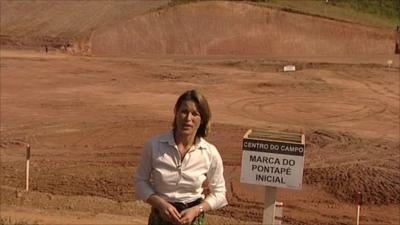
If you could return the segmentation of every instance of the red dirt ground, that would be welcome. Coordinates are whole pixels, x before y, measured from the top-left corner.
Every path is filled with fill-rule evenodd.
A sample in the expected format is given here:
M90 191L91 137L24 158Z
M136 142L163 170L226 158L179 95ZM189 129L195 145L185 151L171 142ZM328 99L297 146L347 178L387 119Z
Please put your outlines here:
M361 222L366 225L400 224L399 119L399 57L392 54L391 31L330 21L328 28L321 28L321 19L275 11L246 4L230 3L202 3L163 9L116 23L114 27L95 29L89 43L92 57L72 56L53 49L47 54L38 50L16 50L13 46L1 49L1 218L35 221L43 224L145 224L149 209L147 205L135 199L132 179L145 140L153 135L170 129L174 103L178 95L188 89L197 88L207 96L213 112L213 128L209 140L217 146L224 161L229 205L208 215L208 224L260 224L262 220L263 187L240 183L241 153L241 140L247 129L252 128L305 132L306 138L306 152L302 190L278 189L278 200L284 203L284 222L291 225L316 224L342 225L355 223L356 208L353 202L354 192L361 191L364 195ZM298 32L283 35L281 28L302 20L295 26L318 27L315 34L301 30L299 44L288 41L294 54L280 52L284 44L272 38L271 54L263 54L268 48L242 47L250 40L243 36L259 35L259 44L269 32L282 35L283 40L294 40ZM212 45L205 39L192 39L202 35L205 25L193 26L195 16L202 15L205 19L217 12L223 18L237 14L231 28L244 35L228 40L218 39L226 36L229 28L220 33L207 30L210 40L220 40ZM125 27L131 31L137 29L138 35L122 36L136 38L142 35L146 41L138 48L127 45L128 54L122 54L121 45L105 45L105 40L115 43L120 36L113 36L116 31ZM170 30L174 25L157 27L153 20L158 15L163 15L164 23L183 21L195 30L183 42L171 36L175 31L178 38L184 30ZM30 192L24 193L25 146L28 142L32 147ZM245 17L261 20L257 13L273 16L265 29L255 22L254 34L244 28L250 24L235 25ZM288 64L296 64L297 72L283 74L282 67ZM197 54L202 55L165 55L167 53ZM161 43L172 48L171 52L161 47ZM342 36L336 32L355 32ZM230 52L235 54L228 56L216 55ZM355 34L358 40L347 40ZM143 24L147 24L154 29L143 28ZM157 51L150 51L151 42ZM389 68L387 61L392 59L393 63ZM220 27L227 26L221 22Z

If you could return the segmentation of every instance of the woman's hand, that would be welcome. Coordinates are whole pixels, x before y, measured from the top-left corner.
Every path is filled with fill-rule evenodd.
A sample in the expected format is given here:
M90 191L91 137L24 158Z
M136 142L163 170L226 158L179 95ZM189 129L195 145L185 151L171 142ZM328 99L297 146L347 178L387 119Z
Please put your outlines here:
M167 201L161 197L155 194L152 194L147 200L147 202L157 209L160 215L163 219L171 222L175 224L181 224L180 222L181 216L176 208Z
M163 219L171 222L175 224L181 224L181 216L177 210L174 206L167 202L163 202L158 208L160 215Z
M184 225L191 224L194 219L199 215L199 210L197 206L183 210L180 214L180 224Z

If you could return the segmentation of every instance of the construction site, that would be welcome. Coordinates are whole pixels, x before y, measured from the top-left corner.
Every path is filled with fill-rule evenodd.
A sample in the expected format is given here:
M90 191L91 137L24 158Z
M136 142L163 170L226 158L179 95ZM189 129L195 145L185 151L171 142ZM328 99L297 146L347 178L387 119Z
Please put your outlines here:
M302 7L315 6L318 10L295 8L293 1L282 1L285 5L267 1L44 1L1 1L0 65L1 85L1 174L0 224L8 225L61 224L107 224L146 225L151 206L136 199L133 178L146 140L157 134L170 130L174 115L174 105L178 96L186 90L198 89L207 97L212 111L212 130L208 140L216 146L223 159L228 205L206 214L207 225L262 224L264 203L264 186L241 182L243 136L250 129L269 130L305 134L305 149L280 149L287 152L304 151L304 166L301 189L278 188L276 198L283 203L283 225L356 225L355 193L361 192L363 197L360 221L361 225L396 225L400 223L400 186L399 29L396 24L382 25L377 19L369 24L341 17L332 17L341 7L334 1L303 1ZM30 145L29 190L26 181L26 149ZM258 176L260 180L283 182L278 178ZM252 157L254 163L277 159ZM254 167L262 172L270 168Z

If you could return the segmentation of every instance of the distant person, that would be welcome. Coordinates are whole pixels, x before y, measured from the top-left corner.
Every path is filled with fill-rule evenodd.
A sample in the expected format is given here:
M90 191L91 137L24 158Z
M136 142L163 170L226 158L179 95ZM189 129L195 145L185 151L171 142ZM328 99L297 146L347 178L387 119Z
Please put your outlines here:
M45 45L45 52L48 53L48 47L49 46Z
M182 94L175 103L173 126L172 131L153 137L146 142L140 163L135 174L135 191L138 198L143 200L152 206L148 222L149 225L182 225L186 224L195 225L205 225L205 219L204 212L227 206L225 182L223 175L223 164L222 159L216 147L204 139L209 133L211 114L207 100L201 93L195 90L190 90ZM207 178L209 194L204 195L202 185Z

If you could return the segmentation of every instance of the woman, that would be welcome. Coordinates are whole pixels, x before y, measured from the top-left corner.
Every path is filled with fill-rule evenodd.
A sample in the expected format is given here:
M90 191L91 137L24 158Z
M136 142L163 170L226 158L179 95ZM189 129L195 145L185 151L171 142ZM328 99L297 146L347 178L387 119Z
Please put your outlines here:
M173 127L172 131L152 138L145 144L143 154L135 176L135 188L137 197L147 202L153 207L149 219L149 225L169 225L174 224L181 225L185 224L198 225L204 225L204 212L224 207L227 203L225 183L223 175L223 166L221 157L216 147L205 140L210 128L211 113L206 99L201 93L195 90L191 90L182 94L175 103ZM204 196L202 184L207 179L210 193Z

